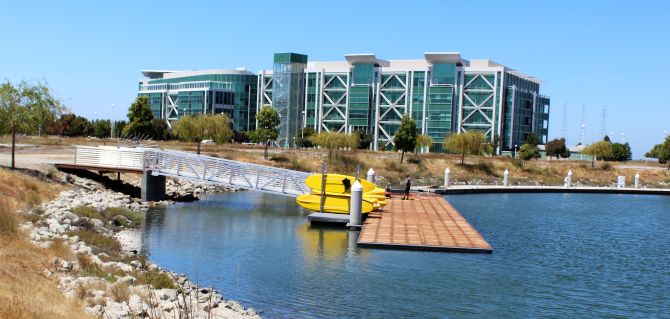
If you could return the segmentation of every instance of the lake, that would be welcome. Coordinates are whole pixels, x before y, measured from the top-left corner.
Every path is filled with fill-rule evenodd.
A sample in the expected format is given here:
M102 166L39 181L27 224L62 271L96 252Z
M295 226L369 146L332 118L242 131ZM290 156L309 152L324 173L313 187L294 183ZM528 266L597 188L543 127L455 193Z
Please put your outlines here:
M199 201L152 209L144 222L143 248L154 262L165 268L188 275L201 285L215 287L228 299L238 300L245 306L260 310L265 318L337 318L352 317L397 318L494 317L499 318L538 317L670 317L670 197L645 195L561 194L498 194L450 195L445 197L482 235L494 248L493 254L465 254L361 249L356 247L357 233L338 228L310 226L305 217L310 213L296 206L293 198L256 192L236 192L210 195Z

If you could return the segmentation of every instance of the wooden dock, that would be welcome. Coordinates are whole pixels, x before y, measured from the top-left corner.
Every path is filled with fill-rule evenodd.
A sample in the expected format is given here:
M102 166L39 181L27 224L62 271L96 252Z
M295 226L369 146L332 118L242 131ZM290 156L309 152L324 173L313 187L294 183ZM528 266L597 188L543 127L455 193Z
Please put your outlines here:
M440 196L427 194L418 196L410 200L403 200L399 197L388 198L388 205L380 212L371 212L365 221L364 226L359 236L358 243L359 247L376 248L436 251L470 253L492 253L492 248L476 229L470 225L464 217L444 199Z

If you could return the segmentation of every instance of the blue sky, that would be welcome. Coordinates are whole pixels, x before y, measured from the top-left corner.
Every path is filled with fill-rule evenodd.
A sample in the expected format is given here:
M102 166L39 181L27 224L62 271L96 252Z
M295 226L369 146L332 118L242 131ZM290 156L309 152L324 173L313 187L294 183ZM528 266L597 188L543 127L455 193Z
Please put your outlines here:
M582 104L585 108L587 143L600 138L602 105L607 105L606 132L612 131L616 142L623 139L631 143L635 157L641 157L652 145L661 141L665 130L670 130L670 85L667 79L670 72L670 1L554 1L339 1L162 1L158 2L142 1L11 1L0 4L0 78L13 81L45 79L72 111L90 118L124 118L129 105L135 97L141 69L193 69L246 67L253 71L271 68L273 52L290 51L308 54L310 60L341 60L346 53L374 53L382 59L418 59L427 51L459 51L465 59L488 58L543 79L542 93L552 98L550 138L563 136L563 105L567 103L566 137L570 146L579 142Z

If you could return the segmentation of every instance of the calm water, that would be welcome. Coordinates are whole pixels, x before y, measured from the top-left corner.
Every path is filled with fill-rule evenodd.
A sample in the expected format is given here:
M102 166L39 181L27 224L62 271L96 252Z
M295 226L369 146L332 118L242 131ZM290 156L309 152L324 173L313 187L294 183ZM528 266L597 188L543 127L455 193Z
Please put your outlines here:
M252 192L211 195L199 202L176 205L151 212L146 221L143 243L151 258L160 265L196 278L201 284L218 288L226 297L263 311L263 316L269 318L321 317L422 318L468 317L476 318L529 317L670 317L670 197L625 195L531 194L454 195L446 197L494 247L493 255L417 252L359 249L355 247L356 233L338 229L309 227L306 221L307 212L298 209L291 198Z

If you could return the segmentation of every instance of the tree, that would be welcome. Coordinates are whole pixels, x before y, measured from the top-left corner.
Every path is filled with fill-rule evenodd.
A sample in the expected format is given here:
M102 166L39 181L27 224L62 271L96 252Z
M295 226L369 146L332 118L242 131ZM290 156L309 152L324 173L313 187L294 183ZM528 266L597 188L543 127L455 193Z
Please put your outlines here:
M560 154L561 158L569 158L571 156L571 152L567 146L564 152Z
M154 118L149 103L148 96L138 96L135 101L131 105L127 115L129 120L128 124L124 128L123 132L124 136L144 138L153 136L152 131L152 121Z
M554 139L546 143L545 148L545 152L546 156L550 159L554 157L558 159L559 157L563 157L566 152L569 152L565 144L565 139L563 138L559 138L561 139Z
M79 136L85 136L94 135L95 131L94 125L89 120L84 117L75 115L77 114L62 114L60 118L55 121L53 131L60 136L74 137Z
M9 82L6 82L0 85L0 132L5 133L11 133L12 137L11 156L11 168L15 169L15 158L16 136L17 131L29 131L37 127L42 128L45 126L43 113L48 112L54 115L62 110L62 104L51 94L50 90L46 85L41 83L33 84L24 81L15 85Z
M123 130L127 124L127 122L122 120L120 121L114 121L114 123L112 131L113 131L112 134L114 138L118 138L122 137L123 133Z
M97 137L98 138L106 138L110 136L111 128L111 124L109 120L102 120L98 119L98 120L93 121L92 125L93 127L93 135Z
M416 147L417 153L419 149L428 148L433 145L433 140L431 136L423 134L421 134L417 136L416 140L417 148Z
M280 120L278 112L275 108L266 105L262 107L260 111L256 114L257 124L257 129L250 134L250 138L256 142L260 142L264 143L264 157L267 161L268 153L268 145L271 140L276 140L278 136L278 127L280 123Z
M355 132L357 133L358 143L357 148L360 149L369 149L373 139L372 135L366 130L359 130Z
M529 133L527 136L525 142L524 140L524 144L529 144L527 145L535 146L539 145L539 140L537 136L533 133Z
M612 143L612 155L604 160L607 160L623 162L633 159L632 158L632 153L630 147L628 143Z
M210 115L208 114L193 116L185 116L173 123L173 133L181 140L187 142L196 142L197 154L200 154L201 144L203 140L212 140L216 143L229 143L233 136L231 126L231 122L227 115L223 114Z
M160 119L154 119L151 121L152 131L152 138L155 140L169 140L171 137L171 132L166 120Z
M311 136L310 141L315 145L329 150L329 158L333 157L332 156L333 150L340 149L348 148L352 149L356 149L359 143L357 134L353 134L336 132L327 132L323 131L325 132L320 132Z
M314 146L310 139L315 133L315 130L311 127L306 127L301 130L301 135L296 137L296 145L297 147L306 148L310 148Z
M607 135L605 135L603 139L603 141L607 142L611 142L610 137Z
M233 141L237 143L247 143L251 140L250 139L248 135L247 132L242 132L234 130L233 133Z
M485 153L492 153L492 147L487 141L486 137L483 133L475 131L468 131L468 132L457 134L448 134L445 138L444 146L449 151L457 154L461 154L461 165L464 165L465 155L481 155Z
M603 160L608 157L612 156L612 146L610 142L604 141L600 141L587 146L582 152L585 154L592 156L592 168L596 167L595 166L595 162L598 157L602 158Z
M410 114L405 113L402 118L400 126L396 132L393 138L394 142L394 149L397 151L401 151L400 163L404 162L403 161L405 151L406 152L412 152L416 147L416 140L417 136L416 127L416 122L408 115Z
M540 157L540 153L539 149L536 145L528 144L530 143L526 143L522 145L521 146L519 150L519 157L523 160L525 161Z
M646 153L644 157L653 158L657 158L660 164L668 163L668 170L670 170L670 135L661 144L657 144L653 147L651 151Z

